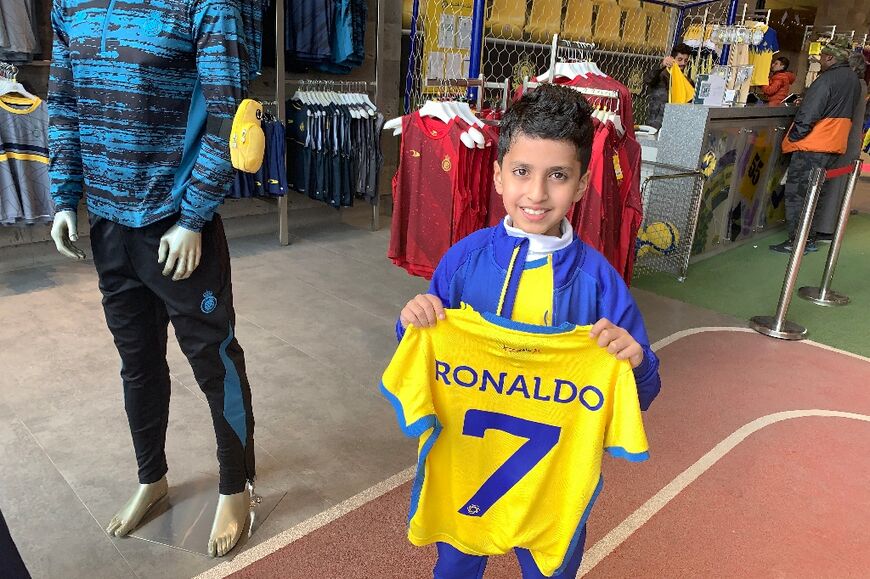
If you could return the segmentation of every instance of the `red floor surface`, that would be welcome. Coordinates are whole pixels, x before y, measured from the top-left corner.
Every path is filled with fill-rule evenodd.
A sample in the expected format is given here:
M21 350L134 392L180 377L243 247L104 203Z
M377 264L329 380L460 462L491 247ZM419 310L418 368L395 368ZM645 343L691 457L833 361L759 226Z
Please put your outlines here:
M589 577L858 577L870 568L870 486L870 423L843 418L805 417L772 424L749 436L690 485L590 571ZM824 409L870 415L870 363L808 344L779 342L752 333L710 332L683 338L661 350L663 390L645 418L652 460L638 465L605 458L605 487L589 520L587 549L712 448L742 426L762 416L788 410ZM430 578L435 549L413 548L405 538L405 520L410 491L407 483L246 568L232 577ZM513 555L491 558L485 577L491 579L519 577Z

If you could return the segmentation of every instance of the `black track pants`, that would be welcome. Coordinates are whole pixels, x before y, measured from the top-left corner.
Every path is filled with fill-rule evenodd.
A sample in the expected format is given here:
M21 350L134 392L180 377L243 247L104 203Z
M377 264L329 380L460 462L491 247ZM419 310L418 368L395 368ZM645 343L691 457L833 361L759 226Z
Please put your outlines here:
M0 513L0 576L10 579L30 579L30 575L20 555L1 512Z
M793 239L801 218L808 190L812 170L818 167L826 170L833 168L838 158L837 154L797 151L792 154L789 165L787 179L784 191L786 218L789 237ZM810 232L810 238L814 236L820 221L819 217L821 210L827 202L828 189L822 188Z
M253 435L254 426L250 389L245 370L244 353L234 336L235 316L232 299L229 253L221 219L217 214L202 230L202 261L189 279L176 282L162 275L163 265L157 263L160 237L178 220L174 217L140 228L131 228L91 215L91 240L106 319L121 358L125 405L138 464L140 484L157 482L168 470L164 449L169 412L170 378L166 357L168 321L171 321L181 348L190 363L197 381L208 401L215 429L220 475L220 493L228 494L240 493L255 474Z

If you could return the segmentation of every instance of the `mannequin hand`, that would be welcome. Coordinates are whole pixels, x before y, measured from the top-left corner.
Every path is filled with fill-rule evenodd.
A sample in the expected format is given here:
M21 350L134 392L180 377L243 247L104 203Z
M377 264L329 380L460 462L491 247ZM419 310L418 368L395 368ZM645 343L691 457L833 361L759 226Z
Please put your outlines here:
M673 57L669 56L668 56L663 59L662 64L662 68L669 68L673 65L675 61Z
M84 251L75 246L73 242L78 240L77 229L77 214L73 211L66 210L55 213L51 231L51 236L55 243L58 251L63 255L69 258L77 260L84 260L86 256Z
M200 263L201 255L201 233L188 230L174 224L161 238L158 256L158 263L165 264L162 274L166 276L172 275L172 280L177 281L189 278Z

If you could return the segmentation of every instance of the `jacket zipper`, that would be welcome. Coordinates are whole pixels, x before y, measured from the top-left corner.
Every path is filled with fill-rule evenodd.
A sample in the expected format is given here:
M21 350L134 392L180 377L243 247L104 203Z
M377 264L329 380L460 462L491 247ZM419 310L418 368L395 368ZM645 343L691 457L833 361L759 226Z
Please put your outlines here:
M107 41L107 31L109 22L113 12L116 0L111 0L108 7L102 29L101 42L101 52L105 53L107 49L106 47Z

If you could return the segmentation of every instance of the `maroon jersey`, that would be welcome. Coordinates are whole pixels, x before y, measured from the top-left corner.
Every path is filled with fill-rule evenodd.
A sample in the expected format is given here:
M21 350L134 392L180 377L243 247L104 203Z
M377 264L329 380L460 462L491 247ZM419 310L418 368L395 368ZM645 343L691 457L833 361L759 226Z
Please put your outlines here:
M626 135L619 144L618 151L618 162L616 175L619 186L621 206L621 219L619 235L619 244L617 256L619 260L617 270L623 277L626 283L630 285L636 253L635 248L637 233L642 223L643 217L643 212L640 182L641 157L642 153L641 146L636 140Z
M460 168L459 148L465 146L460 143L461 126L454 120L446 124L438 119L422 116L417 112L403 117L399 168L393 181L393 211L388 258L414 275L418 275L429 279L442 256L450 248L453 216L453 201L457 191Z

